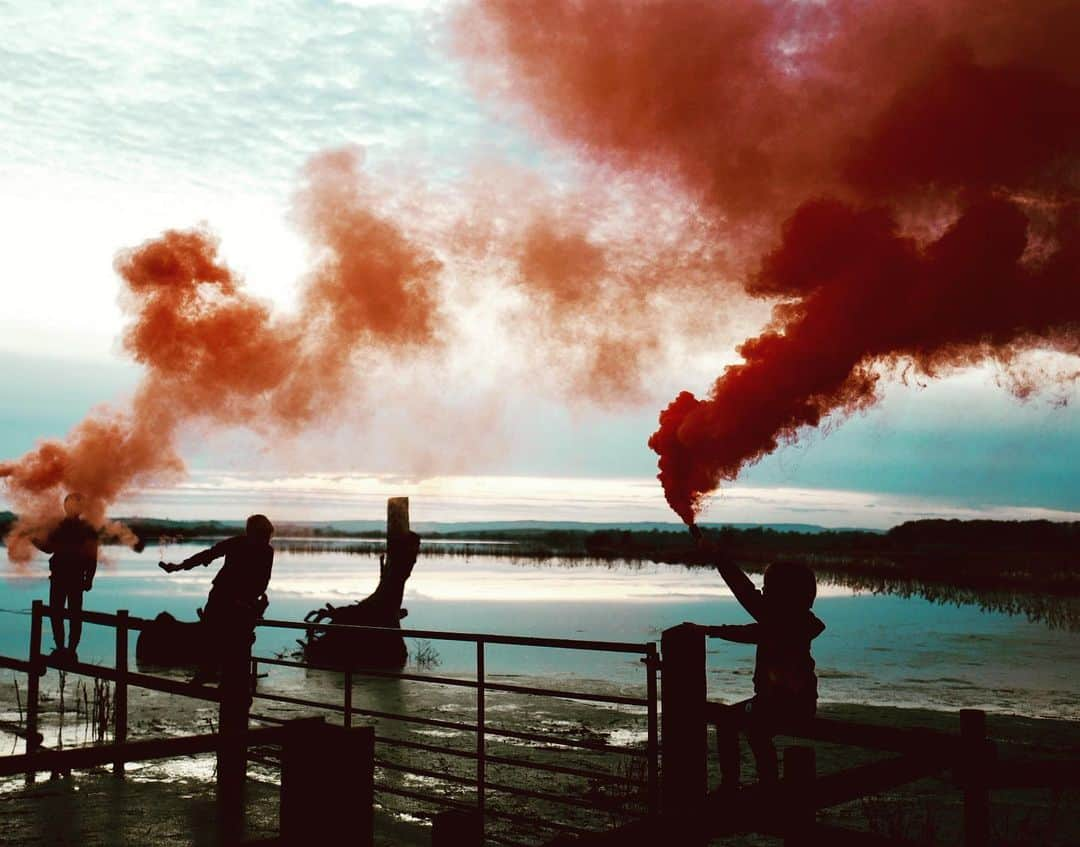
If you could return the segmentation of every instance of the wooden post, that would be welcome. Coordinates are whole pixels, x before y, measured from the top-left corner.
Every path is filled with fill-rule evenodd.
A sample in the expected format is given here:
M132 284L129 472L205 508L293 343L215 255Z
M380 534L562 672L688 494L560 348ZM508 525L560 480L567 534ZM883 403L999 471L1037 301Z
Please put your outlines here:
M410 530L409 507L409 497L394 497L387 500L387 539L404 536L408 534Z
M433 819L432 847L482 847L482 817L479 813L460 810L451 810L436 814Z
M286 724L281 764L280 830L282 844L291 845L328 844L348 843L363 847L372 847L374 840L374 728L368 726L349 729L325 723L322 718L292 720ZM331 766L336 760L345 764L341 767Z
M32 606L30 640L28 660L32 671L28 674L27 709L27 727L26 752L30 754L35 753L40 745L40 737L38 730L39 680L43 669L41 650L43 604L41 600L33 600ZM26 774L26 782L31 785L34 781L36 772L31 770Z
M220 739L217 755L217 788L219 829L222 843L233 843L239 841L243 832L244 812L244 792L247 764L246 735L249 721L251 652L250 633L242 631L228 633L221 647L221 672L218 732Z
M679 821L685 844L703 844L702 804L707 791L707 747L705 637L703 629L692 625L684 624L663 631L661 642L661 668L662 813L669 819ZM693 816L680 818L685 813Z
M990 827L990 802L987 784L988 766L992 764L994 751L992 743L986 737L986 712L974 709L960 709L961 758L957 770L963 786L964 804L964 847L984 847L989 843Z
M814 783L816 775L816 754L814 748L806 746L793 746L785 749L783 755L783 794L785 806L784 813L786 830L784 837L785 847L810 847L815 844L813 830L816 819L816 807L814 795Z
M127 741L128 712L127 693L128 649L128 625L129 611L119 609L116 614L117 619L115 631L115 665L117 676L114 686L114 744L120 745ZM122 777L124 773L124 759L119 756L113 763L113 774Z

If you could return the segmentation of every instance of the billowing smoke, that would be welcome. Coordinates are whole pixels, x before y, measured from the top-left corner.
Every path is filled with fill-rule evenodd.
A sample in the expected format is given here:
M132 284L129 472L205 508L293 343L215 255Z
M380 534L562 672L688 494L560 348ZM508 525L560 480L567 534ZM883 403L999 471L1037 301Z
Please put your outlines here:
M98 408L63 440L48 440L17 461L0 464L0 477L21 520L7 538L10 559L21 563L33 555L30 539L58 519L63 494L76 490L87 496L89 520L103 527L107 508L125 494L178 479L185 473L178 440L191 426L244 427L276 445L306 429L342 417L357 400L357 382L387 360L426 371L441 351L452 356L476 328L467 303L507 297L514 305L496 314L512 326L531 383L610 405L640 398L642 376L671 325L704 330L685 287L699 287L716 263L698 222L672 207L645 219L639 212L649 201L605 188L561 194L518 171L502 169L495 189L464 181L449 198L421 188L378 181L364 172L358 150L321 153L308 166L293 205L292 220L311 245L312 263L300 281L297 312L282 316L251 294L220 257L216 237L205 229L170 232L118 255L114 266L123 283L121 303L129 319L122 346L145 371L129 405ZM391 410L414 422L460 413L440 403L438 380L429 374L418 382L411 408ZM424 424L412 459L426 463L428 453L451 454L458 447L445 439L454 426ZM654 296L652 281L676 278L667 297ZM121 525L109 529L127 541L135 540ZM492 421L484 421L484 441L493 441ZM409 367L392 376L409 385ZM429 432L442 430L444 439L433 444ZM476 423L452 437L465 440Z
M911 367L928 376L993 359L1008 365L1019 352L1038 348L1080 354L1080 258L1076 242L1080 129L1080 17L1070 3L954 0L922 4L897 0L808 2L668 0L664 2L479 0L457 20L459 46L476 61L476 82L509 103L523 104L524 119L606 168L670 174L716 226L748 294L777 301L766 331L740 345L743 362L727 367L704 400L684 391L663 413L652 439L668 503L689 524L708 493L810 425L873 404L880 375L895 367Z
M123 347L146 371L128 408L99 408L62 440L46 441L17 461L0 464L0 475L20 518L7 540L10 559L25 562L32 553L30 539L56 521L63 493L76 490L87 497L87 519L103 527L107 506L142 483L160 482L184 473L176 439L182 426L194 420L247 427L266 434L294 433L338 407L356 354L379 349L393 353L438 343L438 261L377 209L362 180L354 152L326 153L312 162L297 201L297 213L316 250L316 263L304 282L298 314L277 320L268 306L247 293L241 281L220 261L216 239L203 230L172 231L119 255L114 265L125 286L121 302L130 319ZM122 526L110 528L128 541Z
M474 0L456 15L455 40L475 80L544 136L574 147L595 169L578 190L566 192L516 173L443 193L371 183L353 150L322 154L308 166L292 217L312 244L313 264L301 282L298 311L285 317L251 295L219 258L215 237L203 230L169 232L116 258L129 320L123 345L146 372L129 405L97 410L62 441L48 441L0 470L20 522L7 541L12 559L30 556L29 538L57 515L63 492L76 489L88 496L91 520L102 526L108 505L130 490L183 473L177 438L191 423L245 427L275 439L332 417L347 403L358 370L373 357L407 358L459 343L476 315L510 326L533 371L513 376L531 387L557 381L569 395L610 403L642 398L644 381L672 342L700 346L731 312L730 283L774 306L768 327L738 348L744 360L727 368L703 400L684 392L666 409L653 439L668 502L689 523L710 491L809 426L874 403L880 376L897 367L933 375L992 359L1007 365L1030 348L1077 354L1077 148L1080 143L1080 20L1072 2L944 0L923 5L905 0L730 0Z

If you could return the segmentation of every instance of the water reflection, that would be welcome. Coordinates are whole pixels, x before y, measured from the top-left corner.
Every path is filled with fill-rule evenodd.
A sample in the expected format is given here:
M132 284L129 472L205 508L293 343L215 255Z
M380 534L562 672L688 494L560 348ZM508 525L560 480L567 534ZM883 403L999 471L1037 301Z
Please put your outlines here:
M817 570L819 578L857 591L898 596L906 598L919 597L941 605L973 605L984 611L998 612L1016 616L1025 616L1029 621L1043 623L1050 628L1074 632L1080 631L1080 597L1032 593L1003 589L974 588L905 578L892 578L878 577L862 573L855 574L828 570Z

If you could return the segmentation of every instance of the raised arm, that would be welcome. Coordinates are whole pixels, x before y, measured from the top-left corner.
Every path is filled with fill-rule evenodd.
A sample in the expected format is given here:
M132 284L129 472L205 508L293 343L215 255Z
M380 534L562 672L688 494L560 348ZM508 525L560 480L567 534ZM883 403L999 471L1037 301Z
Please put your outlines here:
M178 564L171 564L164 562L159 562L159 566L168 573L182 570L190 570L199 566L207 566L214 560L228 553L230 539L226 539L205 550L199 552L189 557Z
M747 575L730 559L724 557L715 562L715 567L738 601L755 620L761 621L765 611L765 607L763 595L753 584Z
M718 638L733 642L754 644L759 643L759 624L709 626L705 628L707 637Z

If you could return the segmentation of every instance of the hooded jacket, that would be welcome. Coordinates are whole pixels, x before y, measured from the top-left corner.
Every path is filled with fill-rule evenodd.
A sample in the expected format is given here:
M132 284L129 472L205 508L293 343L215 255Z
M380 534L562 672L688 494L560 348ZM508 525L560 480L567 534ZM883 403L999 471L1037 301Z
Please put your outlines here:
M757 644L753 682L756 695L771 700L794 702L814 702L817 698L817 681L814 661L811 654L811 642L825 630L825 624L809 610L786 607L765 597L739 568L731 562L717 563L717 569L739 602L755 620L753 624L724 627L724 637L730 640Z

